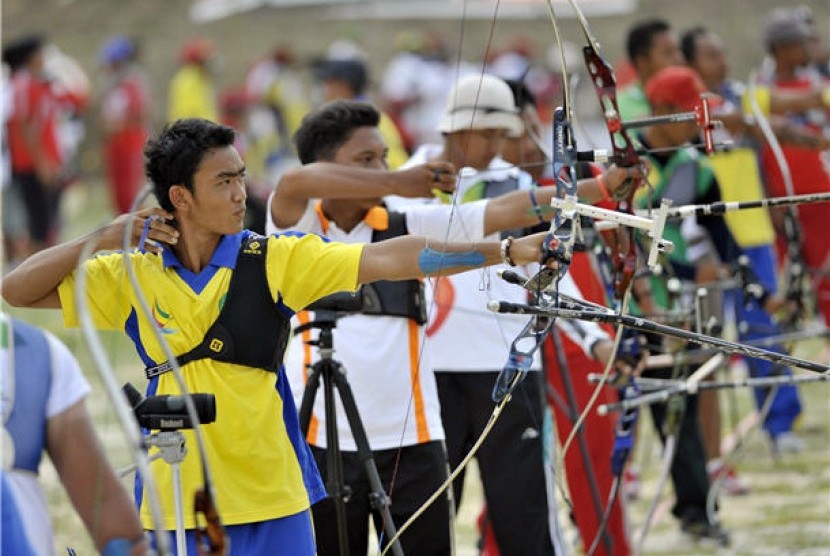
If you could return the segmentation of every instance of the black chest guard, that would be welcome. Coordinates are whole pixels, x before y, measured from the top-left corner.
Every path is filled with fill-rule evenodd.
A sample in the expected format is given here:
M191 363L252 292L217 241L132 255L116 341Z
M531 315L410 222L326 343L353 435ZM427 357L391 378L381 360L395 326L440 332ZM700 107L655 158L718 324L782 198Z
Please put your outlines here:
M276 373L281 366L284 352L291 332L290 317L282 312L272 299L267 281L266 270L267 237L251 234L241 245L224 303L216 320L210 327L201 343L188 352L175 357L180 367L192 361L208 358L223 362L258 368ZM155 367L146 369L145 373L148 379L171 370L172 366L169 361Z
M356 294L341 292L327 296L308 306L307 310L328 310L360 313L368 315L401 317L413 319L419 326L427 322L427 315L424 286L420 279L396 281L377 281L370 284L364 284ZM388 229L380 231L374 230L372 236L372 243L408 234L405 215L401 213L388 212Z
M427 310L425 298L424 286L421 280L414 279L398 281L378 281L362 286L361 291L363 298L363 314L393 316L411 318L421 325L427 323ZM387 230L374 230L372 236L372 243L408 234L405 215L397 212L388 212L388 219L389 224Z

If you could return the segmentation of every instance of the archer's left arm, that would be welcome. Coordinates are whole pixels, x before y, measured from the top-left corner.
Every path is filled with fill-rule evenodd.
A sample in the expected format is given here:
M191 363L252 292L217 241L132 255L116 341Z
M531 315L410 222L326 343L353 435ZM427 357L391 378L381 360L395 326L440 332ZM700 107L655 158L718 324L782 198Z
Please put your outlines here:
M415 236L404 236L365 245L362 253L358 274L358 283L363 284L381 280L402 280L430 276L449 275L503 262L515 265L520 265L538 262L542 259L542 247L546 234L539 233L519 238L506 240L501 242L459 243L436 244L431 246L426 238Z
M542 220L550 220L552 213L541 209L550 205L551 200L556 194L556 187L548 186L527 190L515 191L490 200L485 211L484 235L500 231L534 226ZM579 180L577 186L579 197L586 202L593 203L611 198L612 193L629 179L643 177L641 168L621 168L613 165L599 178L591 178Z

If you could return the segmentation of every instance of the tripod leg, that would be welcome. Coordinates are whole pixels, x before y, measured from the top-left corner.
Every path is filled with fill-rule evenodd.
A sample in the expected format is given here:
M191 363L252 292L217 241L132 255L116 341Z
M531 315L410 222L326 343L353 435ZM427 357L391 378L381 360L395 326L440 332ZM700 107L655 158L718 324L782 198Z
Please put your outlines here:
M339 554L349 554L348 527L345 505L348 492L344 484L343 469L339 446L336 410L334 402L331 361L323 359L317 362L311 367L305 387L299 411L299 422L301 431L307 436L315 397L320 385L320 379L322 374L324 399L327 447L326 452L327 467L326 480L326 489L334 504L336 518L339 550Z
M345 508L347 493L344 481L342 462L340 451L334 395L334 384L332 380L333 372L329 369L324 369L323 376L325 399L327 453L327 490L334 501L340 550L340 554L349 554L348 531L348 525ZM320 365L325 365L326 361L321 361Z
M371 489L370 500L370 506L380 514L387 539L393 538L397 531L389 510L390 500L384 490L362 421L361 421L351 388L339 363L333 362L334 368L331 376L338 390L358 451L358 455L364 466ZM403 556L403 551L399 539L392 547L392 553L396 556Z
M298 413L300 429L304 435L307 435L311 417L315 397L319 387L320 375L320 370L315 363L310 370L304 390L300 408Z

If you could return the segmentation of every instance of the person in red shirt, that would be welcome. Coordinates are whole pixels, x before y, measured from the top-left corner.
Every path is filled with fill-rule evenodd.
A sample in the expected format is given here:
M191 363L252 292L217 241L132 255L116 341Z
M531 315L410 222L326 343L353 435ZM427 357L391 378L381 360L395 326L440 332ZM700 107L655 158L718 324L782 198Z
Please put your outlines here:
M148 137L147 133L151 110L149 91L146 77L137 64L137 45L131 40L121 35L109 40L102 49L100 56L106 71L100 114L104 138L103 153L106 175L116 213L127 213L144 180L143 161L143 147Z
M61 106L50 82L43 74L43 52L45 40L41 35L29 35L8 44L3 50L3 60L9 67L11 72L10 85L12 97L13 111L7 123L7 131L12 173L12 187L16 189L24 203L30 242L26 249L33 252L53 243L57 234L57 220L60 194L63 159L58 139L58 122ZM15 253L24 257L28 253Z

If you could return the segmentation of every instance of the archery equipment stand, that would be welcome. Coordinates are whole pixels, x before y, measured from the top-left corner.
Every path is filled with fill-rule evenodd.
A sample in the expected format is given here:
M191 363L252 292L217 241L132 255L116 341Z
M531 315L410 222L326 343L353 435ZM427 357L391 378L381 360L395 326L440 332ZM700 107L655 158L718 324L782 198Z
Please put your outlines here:
M318 339L307 344L317 346L320 359L311 366L299 411L300 429L307 435L314 401L322 376L326 425L327 491L334 501L340 550L340 554L349 554L345 503L350 495L344 483L341 453L339 445L334 393L336 387L356 445L358 455L364 466L371 489L370 505L373 510L379 512L382 519L384 531L388 539L394 538L396 529L389 510L390 500L383 488L371 448L355 402L351 388L346 378L346 371L342 364L334 359L333 334L337 319L343 314L328 310L316 310L314 320L295 329L295 334L314 328L319 330ZM400 543L396 541L392 546L394 556L404 556Z
M175 527L176 549L176 554L187 554L186 545L186 533L184 523L183 491L180 465L187 452L183 433L177 429L168 431L161 431L145 436L143 442L146 448L156 447L159 451L150 458L150 462L160 458L171 466L176 528ZM122 477L136 471L136 465L131 465L119 472ZM162 531L158 533L164 534L166 532Z

